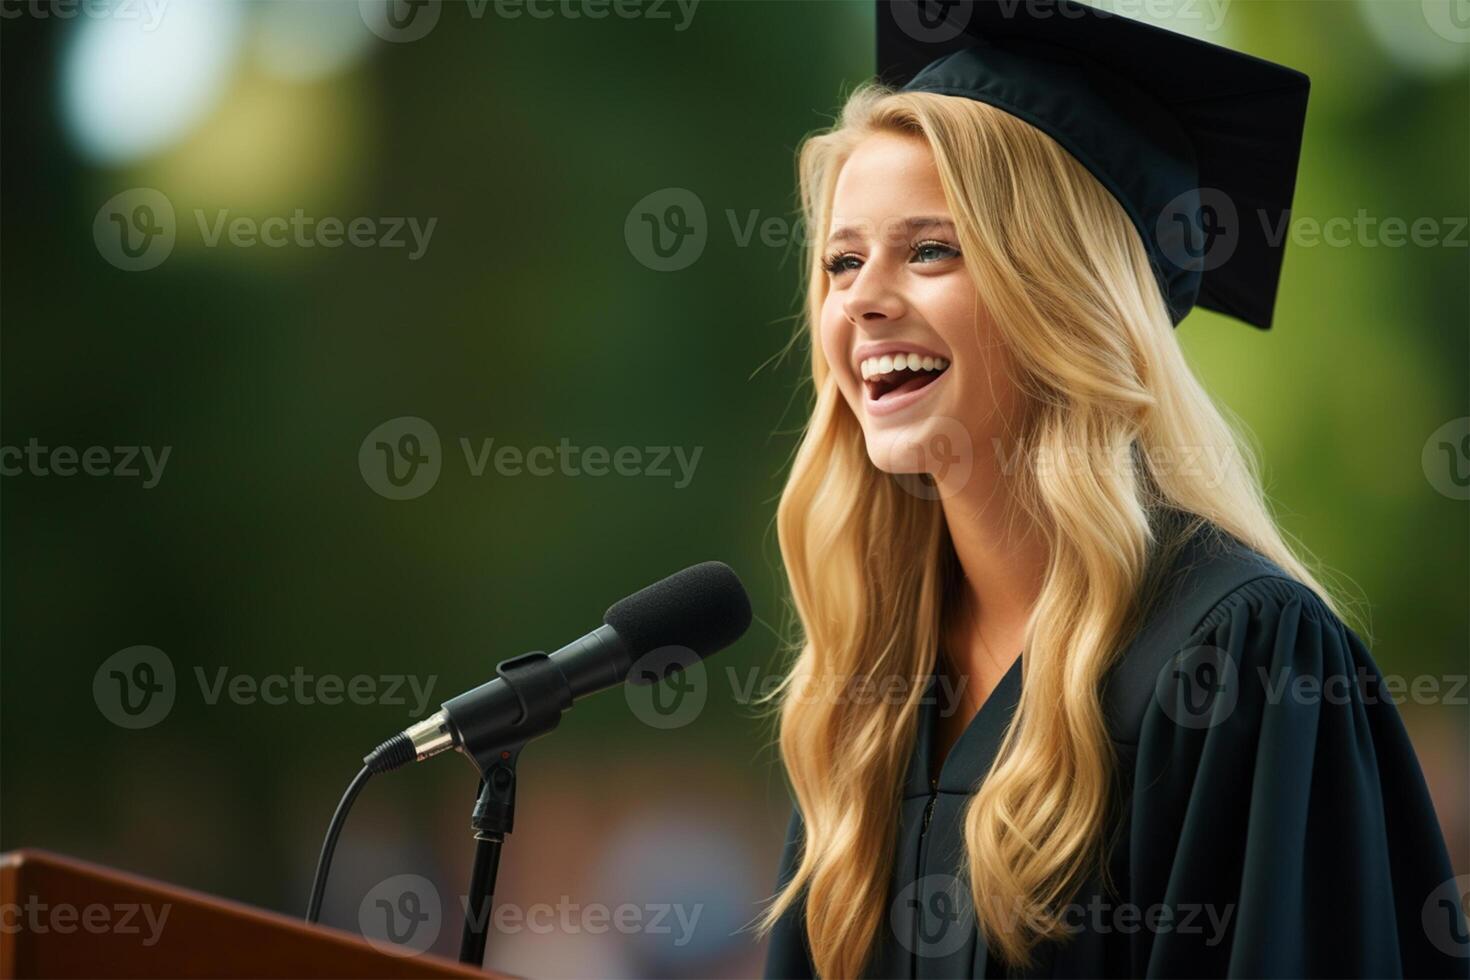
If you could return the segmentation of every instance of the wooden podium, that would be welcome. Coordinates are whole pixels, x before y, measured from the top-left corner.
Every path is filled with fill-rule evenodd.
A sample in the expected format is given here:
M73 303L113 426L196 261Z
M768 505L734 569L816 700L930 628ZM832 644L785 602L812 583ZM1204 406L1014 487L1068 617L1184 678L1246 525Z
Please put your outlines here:
M187 977L274 978L415 978L463 977L507 979L505 975L479 970L433 955L394 955L352 934L40 850L19 850L0 855L0 980L12 978L183 978Z

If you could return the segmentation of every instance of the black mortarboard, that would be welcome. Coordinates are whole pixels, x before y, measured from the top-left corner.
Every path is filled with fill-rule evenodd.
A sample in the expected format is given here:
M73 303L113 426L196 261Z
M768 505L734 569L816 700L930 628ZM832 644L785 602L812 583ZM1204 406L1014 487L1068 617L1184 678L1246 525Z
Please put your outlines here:
M906 90L965 96L991 104L1041 129L1063 146L1114 195L1138 228L1175 324L1197 304L1269 330L1296 176L1309 84L1307 76L1295 70L1070 0L878 0L877 47L879 80Z

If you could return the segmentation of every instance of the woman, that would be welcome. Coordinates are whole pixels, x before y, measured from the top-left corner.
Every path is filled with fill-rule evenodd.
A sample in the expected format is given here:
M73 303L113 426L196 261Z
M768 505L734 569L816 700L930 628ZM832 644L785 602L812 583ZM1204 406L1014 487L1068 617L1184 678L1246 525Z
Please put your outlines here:
M970 51L938 61L902 91L868 83L849 96L839 125L803 144L799 169L807 227L813 231L808 299L815 405L780 504L777 527L804 642L780 693L780 743L795 802L775 898L761 923L770 933L767 976L1466 976L1463 903L1413 750L1368 650L1274 524L1249 454L1188 368L1171 328L1211 283L1184 284L1160 263L1162 226L1142 221L1159 189L1131 190L1045 118L957 88L955 77L979 88ZM1267 312L1276 283L1255 265Z

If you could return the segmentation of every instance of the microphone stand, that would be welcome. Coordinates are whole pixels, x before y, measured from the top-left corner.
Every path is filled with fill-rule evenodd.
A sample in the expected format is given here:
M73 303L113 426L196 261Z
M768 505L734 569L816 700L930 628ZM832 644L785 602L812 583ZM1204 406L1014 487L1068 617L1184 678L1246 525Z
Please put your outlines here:
M506 745L503 735L492 738L484 733L498 713L502 719L506 705L490 703L493 692L488 684L444 703L444 708L459 734L459 747L471 760L482 775L470 822L476 844L468 891L459 961L482 968L503 841L513 828L517 763L521 751L529 741L555 728L572 699L565 677L545 652L533 652L500 662L495 670L517 711L514 740Z
M480 782L471 821L476 847L469 883L459 957L459 961L479 968L483 966L495 886L504 837L513 829L515 791L515 764L520 751L519 747L505 753L506 760L499 763Z

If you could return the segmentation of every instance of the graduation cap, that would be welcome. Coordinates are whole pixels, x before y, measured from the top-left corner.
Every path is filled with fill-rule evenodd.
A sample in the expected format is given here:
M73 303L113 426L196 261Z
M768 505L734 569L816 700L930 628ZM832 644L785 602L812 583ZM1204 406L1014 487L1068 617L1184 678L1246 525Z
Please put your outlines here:
M1041 129L1067 150L1119 201L1141 236L1175 325L1197 304L1269 330L1297 170L1310 80L1301 72L1072 0L877 0L878 79L903 90L962 96L988 103Z

